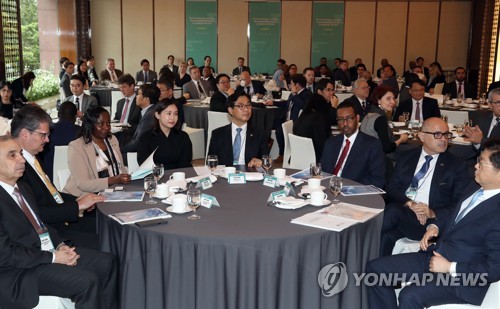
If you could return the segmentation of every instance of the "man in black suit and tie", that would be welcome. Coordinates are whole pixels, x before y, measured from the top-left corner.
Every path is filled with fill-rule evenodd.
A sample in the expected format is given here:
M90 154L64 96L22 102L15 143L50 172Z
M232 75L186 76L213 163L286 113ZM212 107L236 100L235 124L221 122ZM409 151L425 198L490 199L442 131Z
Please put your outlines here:
M70 80L70 79L74 72L74 63L68 60L63 64L65 71L65 72L60 81L60 86L61 90L63 93L64 97L67 97L71 95Z
M150 83L157 79L157 73L154 71L150 70L150 64L148 60L146 59L142 59L140 65L141 63L142 70L141 70L136 73L136 78L134 79L138 82L146 83Z
M376 278L380 275L389 275L393 278L398 278L389 283L380 281L368 287L368 296L371 309L387 309L398 308L394 287L409 282L414 282L404 287L399 294L399 308L427 308L444 304L466 304L481 305L491 283L500 280L500 242L500 178L500 140L496 139L487 142L484 150L475 166L475 181L464 191L460 200L454 206L450 216L439 216L427 225L425 233L420 241L420 252L385 257L369 262L365 271Z
M351 85L351 81L350 74L348 68L348 63L346 60L342 60L340 63L339 69L335 71L332 77L336 82L338 81L342 83L342 85L346 86L350 86Z
M394 121L399 121L399 117L403 115L404 112L408 112L410 116L409 120L417 120L421 122L429 118L434 117L441 117L441 115L437 100L425 96L425 82L419 79L412 81L410 86L409 91L411 98L405 101L399 103L393 118Z
M251 127L248 122L252 114L252 107L250 97L245 93L235 93L228 98L228 111L232 118L232 122L228 125L215 129L212 133L209 148L208 155L218 155L219 164L230 166L236 166L261 167L262 163L261 159L262 155L270 153L267 144L267 138L264 131L259 128Z
M175 74L175 75L178 74L179 67L173 63L175 59L173 55L169 55L167 60L167 64L163 67L165 67L169 68L171 72Z
M455 80L449 83L445 84L442 93L445 94L450 94L450 98L457 98L457 93L462 93L464 94L463 98L471 98L476 99L476 93L474 88L472 84L466 82L466 72L465 68L461 67L457 67L455 70Z
M488 93L488 103L492 111L493 112L478 112L474 114L475 116L473 119L474 127L466 127L464 131L465 140L470 141L476 149L481 149L486 140L490 138L500 138L500 88L495 88Z
M315 76L314 69L311 67L306 67L303 71L303 76L304 76L306 80L306 84L305 88L309 90L311 94L314 94L316 89L315 87L316 85L315 80Z
M437 218L445 218L449 216L465 188L470 184L471 180L468 176L465 163L447 151L448 142L452 135L449 131L446 123L439 118L430 118L423 123L422 132L418 135L424 147L401 153L396 163L394 174L388 184L381 239L381 256L390 255L396 241L401 238L406 237L413 240L420 240L425 232L426 224Z
M88 95L84 93L85 78L82 76L77 74L70 77L70 86L72 95L66 98L65 101L69 101L74 103L78 110L77 115L78 118L82 118L88 109L98 105L97 100L95 97Z
M76 308L118 308L117 291L117 269L116 260L111 254L78 247L72 247L51 228L45 225L38 208L43 201L38 200L26 184L17 182L25 170L26 161L22 154L22 149L12 136L0 136L0 196L2 203L0 210L0 251L2 258L0 264L0 303L3 308L34 308L38 303L40 295L52 295L71 299L76 302Z
M94 194L87 194L79 198L58 191L48 177L38 161L37 156L49 141L51 118L44 110L37 106L31 105L26 105L17 112L12 121L11 128L11 134L23 149L23 155L27 162L23 176L19 181L31 187L37 201L39 201L41 220L45 223L58 230L59 234L67 239L71 239L77 244L85 247L98 249L98 239L96 234L95 211L91 212L95 203L103 201L104 197Z
M211 98L210 103L210 111L223 112L227 112L227 98L236 91L230 87L230 80L228 75L221 73L223 74L218 74L215 80L218 89Z
M118 82L118 80L123 74L123 72L117 69L115 69L115 63L114 59L110 58L109 57L106 61L106 67L100 74L99 80L102 81L106 80L110 81L114 83Z
M245 60L243 57L239 57L238 60L238 65L237 67L233 69L232 74L233 76L240 75L244 71L250 72L248 73L251 74L250 68L249 67L244 65Z
M368 185L373 185L383 189L385 182L385 155L382 149L381 143L375 138L368 135L358 130L359 117L352 103L344 101L337 106L337 119L338 127L342 134L330 137L325 143L321 160L322 169L327 172Z
M244 71L240 76L240 83L235 90L236 93L243 93L241 92L248 94L249 96L256 95L260 100L266 94L266 90L263 85L262 81L252 80L249 72L248 71Z
M369 104L367 100L369 96L370 92L370 88L366 80L361 78L353 82L353 88L354 94L343 102L349 102L354 106L357 116L358 114L361 122L368 111L368 104Z

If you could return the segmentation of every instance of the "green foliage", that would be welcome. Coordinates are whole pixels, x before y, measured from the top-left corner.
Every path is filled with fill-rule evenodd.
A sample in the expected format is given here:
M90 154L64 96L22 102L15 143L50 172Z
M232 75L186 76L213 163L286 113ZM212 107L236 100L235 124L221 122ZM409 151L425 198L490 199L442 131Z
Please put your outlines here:
M36 78L33 83L33 86L27 91L26 96L29 101L34 101L59 94L59 84L60 82L58 77L51 72L42 69L34 70Z
M39 40L38 17L37 0L21 0L20 3L21 27L22 38L23 58L26 73L26 71L34 70L40 67L40 55Z

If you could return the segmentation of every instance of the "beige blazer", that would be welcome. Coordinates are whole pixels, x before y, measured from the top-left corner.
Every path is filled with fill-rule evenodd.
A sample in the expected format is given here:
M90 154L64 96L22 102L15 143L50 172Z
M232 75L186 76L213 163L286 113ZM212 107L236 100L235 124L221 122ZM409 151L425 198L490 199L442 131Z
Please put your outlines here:
M70 172L71 174L63 191L78 197L86 193L92 193L104 191L108 186L108 178L99 178L96 165L96 157L95 150L92 143L86 144L82 138L78 138L70 143L68 146L68 161ZM117 155L117 160L123 164L123 159L120 150L118 141L115 136L112 136L110 142ZM123 173L127 173L126 167L123 167Z

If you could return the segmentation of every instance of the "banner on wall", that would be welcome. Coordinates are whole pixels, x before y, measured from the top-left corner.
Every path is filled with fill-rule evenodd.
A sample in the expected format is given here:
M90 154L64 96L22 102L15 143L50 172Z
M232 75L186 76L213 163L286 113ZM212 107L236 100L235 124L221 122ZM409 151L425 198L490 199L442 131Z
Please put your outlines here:
M204 57L208 55L212 58L211 66L217 71L217 0L186 0L186 19L186 59L192 57L197 66L202 66L204 63Z
M319 65L320 59L323 57L327 57L330 69L332 66L334 58L342 58L343 46L344 16L344 2L314 2L313 5L312 30L311 64L315 66Z
M281 2L267 2L263 3L251 2L249 4L249 65L252 72L259 73L266 73L273 74L276 68L277 61L280 57L280 44L281 22Z

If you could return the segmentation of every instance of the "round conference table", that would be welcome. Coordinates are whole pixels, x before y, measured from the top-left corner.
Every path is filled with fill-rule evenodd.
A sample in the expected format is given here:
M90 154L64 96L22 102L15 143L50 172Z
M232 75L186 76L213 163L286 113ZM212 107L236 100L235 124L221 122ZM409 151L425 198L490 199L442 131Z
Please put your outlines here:
M349 280L345 290L331 297L324 297L318 282L318 272L327 264L343 262L351 279L351 274L364 271L366 262L378 257L380 232L383 216L379 214L366 222L354 225L340 232L320 229L289 223L293 219L319 209L309 205L295 210L285 210L267 206L267 200L270 193L279 189L263 186L261 181L229 186L226 179L219 178L212 187L202 192L215 196L221 206L209 208L200 207L197 212L202 218L196 222L186 219L191 214L173 215L167 224L144 228L133 225L122 225L106 216L113 213L155 207L166 208L166 204L147 205L143 202L99 203L97 215L99 237L102 250L113 253L119 257L120 279L120 298L121 308L205 308L230 309L271 308L275 309L312 308L368 308L366 288L355 285L355 280ZM342 201L379 209L385 207L381 196L370 196L338 197ZM135 181L126 187L127 190L142 190L142 181ZM195 176L194 168L180 169L186 172L186 177ZM328 187L328 180L323 180L322 185ZM168 170L165 180L173 172ZM345 183L354 184L346 179ZM326 190L331 200L332 195Z

